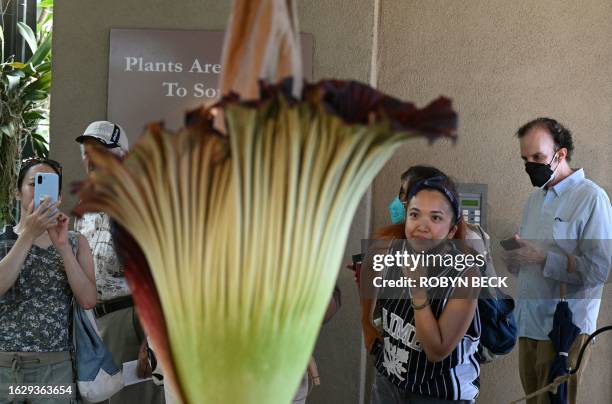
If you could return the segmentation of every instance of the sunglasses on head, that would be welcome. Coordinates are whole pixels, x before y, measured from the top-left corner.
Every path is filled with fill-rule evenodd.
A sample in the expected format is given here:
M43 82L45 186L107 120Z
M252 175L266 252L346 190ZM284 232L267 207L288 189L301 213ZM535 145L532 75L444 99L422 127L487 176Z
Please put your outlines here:
M35 165L40 164L45 164L50 166L56 171L60 174L62 173L62 167L60 163L54 160L46 158L38 157L32 157L22 160L21 171L26 170Z

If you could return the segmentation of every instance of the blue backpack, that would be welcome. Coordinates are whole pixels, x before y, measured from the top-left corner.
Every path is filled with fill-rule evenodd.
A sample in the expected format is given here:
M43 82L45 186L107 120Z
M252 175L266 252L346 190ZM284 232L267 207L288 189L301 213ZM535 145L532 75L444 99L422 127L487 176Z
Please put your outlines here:
M516 343L518 335L517 323L513 314L515 303L511 296L507 295L500 288L490 288L490 293L487 294L483 293L478 301L478 308L481 324L481 330L480 345L478 351L478 358L481 363L486 363L492 361L496 356L508 354L514 347ZM480 234L483 243L486 250L487 260L487 266L492 266L490 255L490 237L484 232L480 226L469 224L469 229ZM487 267L483 268L483 275L491 275L491 273L487 274Z
M481 331L480 344L489 351L492 355L504 355L510 353L517 342L517 325L513 313L515 304L513 299L498 289L495 289L497 296L489 298L480 298L478 302L478 306L481 322ZM486 353L479 350L482 356L485 356L484 361L487 361Z

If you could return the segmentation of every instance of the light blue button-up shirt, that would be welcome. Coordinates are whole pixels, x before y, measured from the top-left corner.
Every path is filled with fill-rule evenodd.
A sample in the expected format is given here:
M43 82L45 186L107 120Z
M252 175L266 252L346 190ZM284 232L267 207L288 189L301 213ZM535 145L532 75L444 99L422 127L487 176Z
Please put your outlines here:
M604 283L607 279L612 265L611 245L612 235L612 211L609 198L603 189L585 177L583 169L579 169L550 189L538 189L530 195L525 205L519 234L522 239L535 240L548 251L544 266L534 265L523 265L518 273L519 289L516 312L520 336L541 340L549 340L548 333L552 330L553 316L560 294L560 282L567 284L568 303L573 313L573 320L583 333L591 333L595 331ZM574 269L572 273L568 273L568 254L574 258Z

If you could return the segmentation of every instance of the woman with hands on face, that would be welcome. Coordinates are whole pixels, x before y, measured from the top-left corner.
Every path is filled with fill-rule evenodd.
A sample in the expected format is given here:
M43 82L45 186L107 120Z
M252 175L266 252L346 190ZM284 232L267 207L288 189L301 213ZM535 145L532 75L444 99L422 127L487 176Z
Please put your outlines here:
M371 291L372 278L372 271L368 270L372 266L369 261L365 266L366 271L347 265L347 268L354 270L356 273L355 279L362 292L361 300L362 312L362 328L364 336L364 341L367 352L372 352L375 347L376 341L383 342L382 335L374 324L372 319L377 300L375 295L377 294L377 290ZM401 185L398 196L401 202L405 204L407 203L408 194L414 185L419 182L432 177L441 176L445 176L445 174L437 168L429 166L418 165L410 167L401 177ZM406 239L406 222L386 227L377 231L374 237L378 240ZM373 253L383 253L387 252L388 246L386 242L380 242L376 241L375 244L369 246L369 254L365 258L369 260ZM456 234L462 236L461 226ZM357 274L359 273L363 279L361 282Z
M73 383L72 367L70 355L70 316L73 299L86 310L96 306L96 290L92 256L87 242L84 237L68 230L69 218L59 210L61 201L54 203L47 197L34 208L34 180L37 173L56 173L61 178L61 166L53 160L41 159L31 159L24 162L19 173L17 198L21 203L20 221L13 227L7 226L0 235L0 386L10 383L59 384ZM57 403L69 403L69 399L57 399Z
M480 324L477 309L478 288L442 287L431 289L420 287L418 279L425 277L469 278L479 276L479 269L475 267L463 268L441 263L428 265L414 263L409 269L403 264L384 264L385 268L377 273L394 280L399 276L418 281L412 287L401 286L379 291L377 298L362 299L362 324L366 346L375 358L376 376L372 391L372 403L434 403L472 403L478 395L480 368L475 358L480 336ZM400 199L406 207L406 218L403 224L388 229L377 234L388 240L386 254L397 256L395 254L456 256L464 253L452 239L462 239L466 233L459 211L458 198L454 183L438 169L420 166L409 181L404 196L400 191ZM373 306L378 299L382 314L382 333L372 323ZM364 283L364 273L360 279Z

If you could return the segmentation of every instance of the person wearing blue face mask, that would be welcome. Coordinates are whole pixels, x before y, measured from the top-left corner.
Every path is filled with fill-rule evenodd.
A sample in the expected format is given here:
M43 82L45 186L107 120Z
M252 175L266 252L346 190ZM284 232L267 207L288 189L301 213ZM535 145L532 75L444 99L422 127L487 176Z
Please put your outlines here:
M529 197L525 205L519 232L514 237L520 247L504 254L509 270L518 274L519 296L515 312L519 330L519 368L521 380L527 395L549 384L549 369L556 354L548 335L552 328L555 309L561 295L562 284L566 285L570 308L573 313L573 321L583 333L577 338L568 354L570 367L575 367L579 350L589 334L595 331L604 282L608 277L612 260L609 247L612 236L612 211L609 198L603 189L585 177L584 169L572 169L569 164L574 148L571 132L552 118L538 118L523 125L517 132L521 156L525 163L525 169L533 186L538 188ZM569 403L577 403L577 388L580 371L569 382ZM530 400L527 404L548 403L548 396L544 394ZM579 369L584 369L589 355L588 349Z

